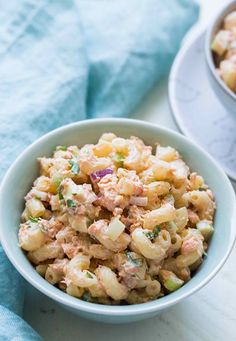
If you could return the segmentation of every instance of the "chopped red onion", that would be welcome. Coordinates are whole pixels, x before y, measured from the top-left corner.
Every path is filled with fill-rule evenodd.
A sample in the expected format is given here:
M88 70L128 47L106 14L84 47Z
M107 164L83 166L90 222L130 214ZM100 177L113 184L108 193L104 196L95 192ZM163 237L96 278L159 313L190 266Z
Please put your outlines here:
M148 198L146 197L138 197L132 196L130 199L130 204L138 206L147 206L148 202Z
M108 174L113 174L113 170L109 168L101 170L100 170L90 174L90 176L92 180L92 181L97 182L103 177Z

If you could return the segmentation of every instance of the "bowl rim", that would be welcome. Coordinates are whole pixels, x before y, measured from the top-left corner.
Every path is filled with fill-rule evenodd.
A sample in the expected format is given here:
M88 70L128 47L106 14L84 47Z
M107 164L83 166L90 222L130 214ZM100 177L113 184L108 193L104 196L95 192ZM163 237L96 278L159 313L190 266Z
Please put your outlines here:
M170 129L152 123L134 119L118 118L99 118L80 121L68 124L51 131L38 139L30 145L18 156L5 175L0 186L0 237L3 248L7 255L10 261L20 274L32 285L45 295L66 306L76 310L95 315L99 314L103 316L117 316L140 315L146 314L159 311L171 306L188 297L206 285L217 273L227 260L235 242L236 236L236 229L233 229L231 222L230 227L230 233L231 237L226 251L221 260L209 274L199 283L194 287L179 294L176 298L168 294L168 301L162 302L159 299L145 303L122 306L118 306L102 305L83 301L77 298L73 299L63 292L59 290L54 292L52 284L48 288L44 285L39 283L35 277L31 276L31 272L27 272L23 265L14 258L11 248L8 244L8 238L4 236L1 221L2 203L4 199L4 188L22 157L28 153L33 147L44 140L72 127L93 125L106 123L111 124L118 122L124 125L134 125L139 129L143 127L153 128L153 126L163 133L171 135L185 142L188 146L199 150L204 156L210 160L217 169L221 176L233 201L232 203L233 217L232 221L236 220L236 197L232 186L228 178L225 173L215 160L205 150L190 139Z
M236 94L230 89L229 88L219 76L216 71L216 67L213 60L213 55L211 49L212 36L216 25L220 22L222 23L225 16L229 13L229 9L233 6L235 6L235 11L236 9L236 1L234 0L229 2L228 2L222 6L220 8L213 17L210 22L206 31L205 42L205 54L207 65L210 71L210 72L214 79L219 85L227 97L236 102Z

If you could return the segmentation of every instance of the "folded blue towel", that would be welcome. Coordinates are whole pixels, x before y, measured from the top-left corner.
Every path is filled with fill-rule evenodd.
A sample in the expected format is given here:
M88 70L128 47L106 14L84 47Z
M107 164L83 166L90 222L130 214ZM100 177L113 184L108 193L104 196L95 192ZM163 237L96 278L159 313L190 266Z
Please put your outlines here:
M198 17L198 7L194 1L186 0L122 0L110 1L82 0L78 1L66 0L61 1L51 0L36 1L32 0L13 0L1 2L0 21L0 134L2 147L1 176L16 157L29 143L50 130L67 123L91 117L118 116L127 116L157 81L166 73L185 33ZM0 289L0 340L7 340L37 340L41 338L19 317L22 312L24 293L24 284L22 279L12 267L1 250L0 255L0 272L1 276Z

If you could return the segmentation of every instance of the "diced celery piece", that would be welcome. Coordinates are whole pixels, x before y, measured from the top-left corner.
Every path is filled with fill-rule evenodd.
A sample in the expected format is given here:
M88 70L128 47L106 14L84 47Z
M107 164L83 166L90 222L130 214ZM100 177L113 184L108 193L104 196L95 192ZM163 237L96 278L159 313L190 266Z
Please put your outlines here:
M177 277L172 271L164 270L160 270L159 275L160 280L163 286L168 290L172 292L180 288L184 283L184 281Z
M209 221L205 220L202 220L198 222L196 226L197 226L197 228L200 232L206 241L207 240L212 236L212 235L214 231L214 229L212 225Z
M174 291L178 289L183 285L184 281L180 279L177 277L173 278L171 278L164 282L164 286L170 291Z
M63 179L63 177L58 175L59 176L53 176L52 181L53 185L57 188L56 189L60 186L60 184Z
M114 217L116 218L113 218L108 226L107 231L107 233L106 233L109 238L114 241L117 239L124 230L125 229L125 225L119 220L119 217Z
M123 153L117 152L113 155L112 159L114 162L117 168L118 167L123 168L124 165L125 155L121 154Z
M171 221L167 223L166 226L167 231L171 234L175 234L177 231L177 226L175 222L173 221Z
M60 151L58 150L62 151L66 151L67 149L67 147L62 145L61 146L57 146L56 149L56 151Z
M63 187L62 194L64 198L66 201L72 199L74 195L83 197L84 191L82 186L81 185L77 185L71 180L72 181L68 181Z

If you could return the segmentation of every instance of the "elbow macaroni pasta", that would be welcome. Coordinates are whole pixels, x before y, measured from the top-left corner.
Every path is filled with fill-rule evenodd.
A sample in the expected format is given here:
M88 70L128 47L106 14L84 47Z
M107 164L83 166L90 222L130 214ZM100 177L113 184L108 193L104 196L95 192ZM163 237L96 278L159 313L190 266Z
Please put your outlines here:
M133 304L142 303L159 298L178 289L186 282L190 280L192 274L202 263L207 243L213 232L213 222L215 207L213 196L203 178L195 172L191 172L174 147L157 145L155 155L152 154L152 147L145 145L143 141L136 137L127 139L118 137L112 133L104 133L96 144L85 145L81 148L74 146L57 146L52 158L39 157L40 175L34 182L33 186L25 198L26 202L18 235L19 244L38 273L54 286L75 298L101 304Z
M222 26L215 36L212 42L211 48L213 52L216 66L216 70L218 74L227 86L236 94L236 11L233 11L225 17Z

